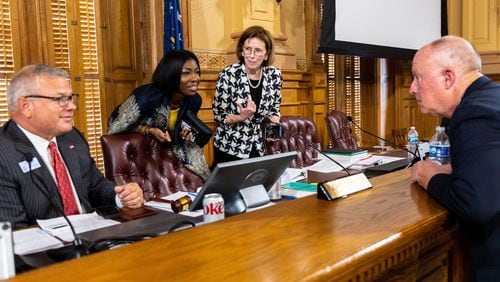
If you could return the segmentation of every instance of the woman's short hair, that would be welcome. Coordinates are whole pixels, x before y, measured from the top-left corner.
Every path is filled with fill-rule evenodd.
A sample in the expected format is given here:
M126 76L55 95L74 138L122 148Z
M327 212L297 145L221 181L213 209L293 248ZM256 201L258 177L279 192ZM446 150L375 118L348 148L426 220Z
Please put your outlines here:
M152 78L152 85L160 90L168 96L171 95L179 90L182 71L184 65L188 60L193 59L196 63L198 68L200 69L199 61L196 55L190 51L186 50L173 50L168 53L161 59L153 73Z
M261 40L265 43L266 51L269 58L262 63L263 66L267 66L271 64L274 60L274 45L273 40L271 34L267 30L260 26L250 26L243 32L238 40L236 48L236 55L239 61L242 63L244 62L243 49L244 44L247 39L252 38L257 38Z

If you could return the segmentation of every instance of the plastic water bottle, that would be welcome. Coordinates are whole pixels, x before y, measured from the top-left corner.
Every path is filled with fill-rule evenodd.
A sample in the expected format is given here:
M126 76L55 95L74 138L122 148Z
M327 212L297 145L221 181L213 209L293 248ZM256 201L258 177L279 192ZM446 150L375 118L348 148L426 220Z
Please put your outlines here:
M440 164L448 164L450 161L450 143L444 127L439 126L436 127L436 131L435 135L431 138L429 146L429 159Z
M411 162L417 155L418 157L418 151L417 153L418 147L419 137L418 133L415 128L415 126L411 126L409 131L408 134L408 160L409 161Z

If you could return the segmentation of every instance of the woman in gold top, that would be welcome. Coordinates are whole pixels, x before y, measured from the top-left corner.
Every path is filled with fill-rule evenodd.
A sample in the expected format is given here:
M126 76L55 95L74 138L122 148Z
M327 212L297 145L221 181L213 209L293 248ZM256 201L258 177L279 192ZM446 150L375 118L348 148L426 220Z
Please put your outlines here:
M142 134L154 136L159 142L172 142L174 151L178 158L186 167L204 178L208 176L209 172L200 146L204 146L206 144L195 144L192 130L184 121L188 111L197 114L202 104L201 96L197 93L201 72L198 59L192 52L185 50L174 50L165 55L158 64L153 74L151 83L136 88L128 98L114 110L108 121L108 134L114 134L128 132L138 132Z

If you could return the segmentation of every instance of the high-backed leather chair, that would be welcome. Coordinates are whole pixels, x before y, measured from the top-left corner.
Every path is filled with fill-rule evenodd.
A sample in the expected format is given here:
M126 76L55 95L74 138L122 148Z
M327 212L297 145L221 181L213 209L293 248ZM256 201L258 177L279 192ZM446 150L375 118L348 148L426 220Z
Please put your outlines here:
M330 138L332 144L332 148L345 149L357 149L358 147L356 140L352 133L351 125L345 113L337 110L331 110L325 118Z
M313 164L318 155L316 149L320 151L321 147L316 126L311 119L295 116L282 116L280 120L282 127L282 139L266 139L266 154L273 154L293 151L297 151L298 155L291 163L290 167L294 167L295 168L308 166Z
M105 135L101 136L101 142L103 153L106 177L118 184L122 184L130 182L137 182L143 190L145 199L148 200L152 198L165 196L180 191L194 191L203 184L202 178L190 171L179 162L172 150L170 143L161 143L151 136L145 136L138 133L125 133L127 134Z

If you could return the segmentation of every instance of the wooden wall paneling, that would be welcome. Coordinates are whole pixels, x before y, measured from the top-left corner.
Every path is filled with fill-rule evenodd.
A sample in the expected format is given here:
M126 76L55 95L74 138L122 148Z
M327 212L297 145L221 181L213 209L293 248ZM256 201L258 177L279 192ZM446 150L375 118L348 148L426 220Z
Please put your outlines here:
M499 24L500 20L499 13L499 9L500 5L498 1L494 0L485 0L481 1L473 0L463 0L463 7L462 11L463 25L462 23L463 36L469 40L474 45L481 56L482 60L482 71L489 76L495 76L497 81L500 73L500 29Z
M313 105L310 90L310 76L306 77L303 72L291 70L283 70L283 81L281 105L280 111L282 116L289 115L307 117L312 117Z
M301 98L297 90L299 83L299 77L296 72L282 70L283 80L281 94L281 101L280 112L281 116L302 116L303 114L302 104L300 100Z
M77 108L74 113L74 126L87 136L88 130L86 125L85 106L85 92L83 82L84 72L83 67L85 63L84 61L85 57L81 55L82 49L82 39L80 27L81 22L78 16L79 14L78 3L74 1L68 1L66 4L67 19L66 24L68 38L68 58L67 65L64 65L64 51L58 50L51 50L52 52L51 57L56 59L55 66L67 69L70 74L73 93L78 94L79 96ZM56 48L65 48L63 40L59 37L57 44L51 44ZM61 16L60 14L56 15L51 15L49 18ZM47 5L50 5L51 0L47 0Z
M436 126L440 124L440 118L427 115L421 113L418 104L413 96L408 92L413 78L411 72L411 60L397 60L395 66L395 89L396 87L395 96L395 118L394 122L395 128L408 128L415 125L421 139L429 139L434 134Z
M213 116L212 106L213 98L215 94L216 81L218 77L219 70L211 69L202 69L201 80L198 91L202 98L202 105L198 113L198 117L206 124L211 128L214 133L215 130L215 124ZM209 166L211 166L213 159L213 136L208 144L203 148L206 161Z
M313 109L314 117L314 121L318 129L318 133L320 137L322 148L327 148L329 143L329 135L325 119L328 112L328 99L326 81L326 74L321 60L317 60L311 65L310 72L311 70L310 79L311 83L309 87L313 103L314 103Z
M142 48L141 42L143 38L141 31L142 26L140 13L141 13L140 2L131 0L107 0L101 2L99 23L102 42L101 42L104 65L104 94L102 98L103 110L103 128L107 131L106 121L113 109L129 96L131 92L134 88L147 82L150 78L145 78L143 73Z
M362 105L361 116L362 123L361 127L366 130L373 133L378 135L379 130L380 114L380 101L379 96L377 91L374 90L374 85L370 84L362 84L361 105ZM379 144L379 139L369 135L361 131L361 140L360 145L363 147L371 147Z
M318 65L322 66L322 61L321 54L317 52L317 50L319 43L321 24L320 20L321 16L321 4L322 0L308 0L306 5L304 5L304 13L305 15L304 20L306 35L305 33L306 43L306 70L309 71L317 70Z
M186 0L180 0L181 12L182 21L183 25L184 41L184 48L187 49L191 49L191 35L190 31L191 31L190 25L191 21L191 5L190 1ZM158 1L163 1L161 0L155 0Z
M472 42L480 53L486 52L498 52L499 47L498 36L498 5L496 0L485 0L481 1L471 0L463 0L463 30L464 36Z
M396 124L397 109L396 100L396 79L395 75L396 67L397 60L391 59L386 59L387 67L387 78L388 92L386 104L386 120L384 125L386 129L384 138L391 141L394 141L392 135L392 129L399 128L401 127Z
M392 134L392 129L397 127L394 125L395 119L395 65L394 60L386 59L386 68L387 66L385 82L387 89L386 114L384 127L385 131L382 137L383 137L387 140L394 141Z
M25 51L26 53L26 48L21 48L22 44L21 39L21 32L25 32L21 24L21 17L22 13L19 9L20 4L19 3L23 1L13 1L11 4L11 9L10 16L11 20L12 46L14 70L20 69L23 64L23 60L26 56Z
M311 109L310 117L312 117L317 127L321 142L322 148L327 148L329 141L329 136L327 131L325 119L328 108L326 78L326 74L321 54L317 52L320 35L321 4L322 0L313 0L311 1L307 1L307 5L304 5L305 42L306 52L306 70L309 77L310 85L308 85L309 91L313 105Z
M17 10L19 14L20 38L21 45L19 50L22 54L22 66L30 64L43 63L49 63L48 44L47 39L52 33L47 31L46 20L46 16L44 0L37 0L35 1L15 1L13 2L17 4Z
M380 84L376 78L380 76L376 66L376 60L372 58L361 58L361 102L361 120L362 122L361 127L366 130L377 134L378 135L384 135L382 134L378 134L380 126L380 97L379 92ZM379 139L373 137L361 131L361 139L360 145L364 147L371 147L379 144Z

